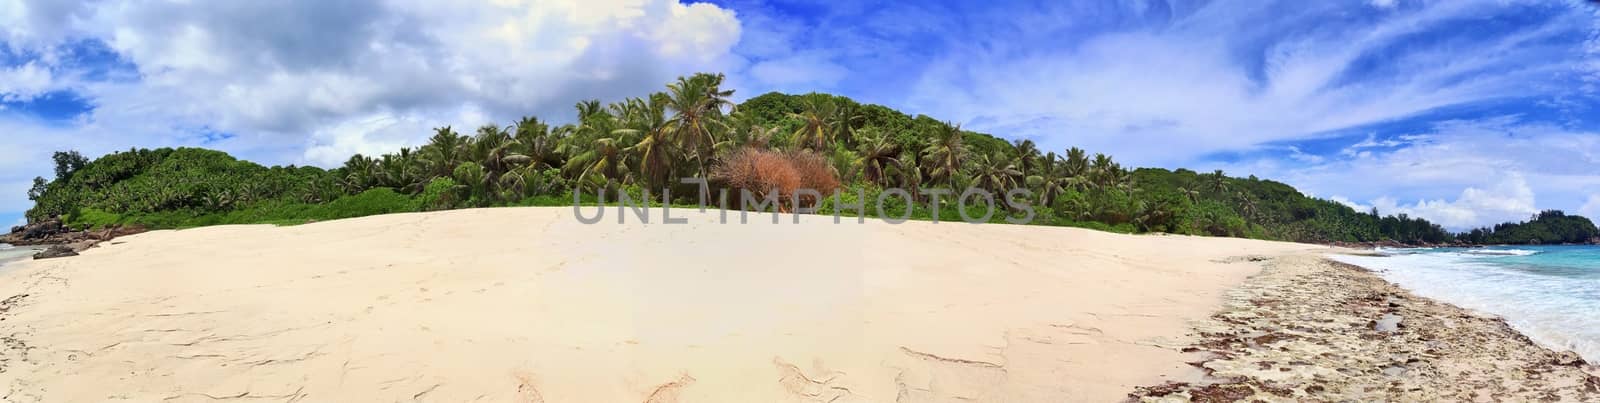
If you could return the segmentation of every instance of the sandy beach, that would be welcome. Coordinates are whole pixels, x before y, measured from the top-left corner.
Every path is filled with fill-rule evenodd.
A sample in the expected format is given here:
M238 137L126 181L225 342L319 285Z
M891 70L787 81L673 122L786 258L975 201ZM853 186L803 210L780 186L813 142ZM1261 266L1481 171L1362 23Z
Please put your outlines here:
M1183 349L1204 356L1191 364L1207 373L1201 382L1172 381L1141 387L1131 396L1148 402L1219 401L1295 402L1300 401L1519 401L1586 402L1600 400L1600 371L1573 352L1549 350L1536 344L1500 319L1421 297L1392 284L1367 269L1309 255L1287 255L1262 259L1266 269L1229 293L1226 308L1196 326L1197 342Z
M514 208L389 215L287 227L231 226L153 232L116 239L72 258L16 263L0 273L4 338L0 377L8 401L207 401L232 397L298 401L444 401L653 402L1116 401L1138 386L1196 377L1181 347L1195 341L1190 324L1222 308L1225 293L1262 268L1242 256L1304 253L1321 247L1240 239L1114 234L1078 229L926 222L834 224L831 216L811 216L772 225L765 216L746 225L716 223L717 214L674 209L687 225L615 224L615 209L602 224L580 225L569 208Z

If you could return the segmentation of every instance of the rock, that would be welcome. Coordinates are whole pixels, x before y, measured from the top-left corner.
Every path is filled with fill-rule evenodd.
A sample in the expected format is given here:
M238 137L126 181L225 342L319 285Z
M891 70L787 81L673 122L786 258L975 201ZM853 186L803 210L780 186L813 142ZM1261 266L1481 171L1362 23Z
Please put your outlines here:
M72 247L64 245L55 245L39 253L34 255L34 260L74 256L79 255Z
M1562 352L1556 353L1556 357L1552 360L1552 364L1564 366L1582 366L1585 362L1581 356L1571 351L1564 351Z
M46 239L69 232L58 218L50 218L16 227L7 235L1 241L15 245L34 245L45 243Z
M7 243L20 246L27 245L69 244L90 241L103 241L122 236L145 232L145 228L138 226L119 226L106 228L95 232L85 231L73 231L65 226L59 218L52 218L14 228L12 232L0 238L0 243Z

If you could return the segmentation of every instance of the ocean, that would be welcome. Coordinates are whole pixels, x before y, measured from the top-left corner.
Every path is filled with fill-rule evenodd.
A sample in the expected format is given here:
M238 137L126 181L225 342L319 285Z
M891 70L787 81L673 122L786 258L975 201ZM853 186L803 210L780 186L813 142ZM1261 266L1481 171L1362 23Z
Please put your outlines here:
M15 247L9 244L0 243L0 265L16 260L26 258L38 252L41 248L33 247Z
M1600 246L1517 246L1510 247L1466 248L1380 249L1385 256L1358 256L1332 255L1332 259L1379 271L1382 277L1419 295L1480 312L1500 316L1513 327L1538 343L1558 351L1572 350L1591 362L1600 362Z

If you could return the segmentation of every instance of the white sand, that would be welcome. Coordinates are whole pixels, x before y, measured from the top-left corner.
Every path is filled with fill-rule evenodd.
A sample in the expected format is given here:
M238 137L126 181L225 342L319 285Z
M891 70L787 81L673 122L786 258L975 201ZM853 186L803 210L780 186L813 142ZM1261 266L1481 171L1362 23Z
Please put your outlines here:
M691 215L690 225L617 225L613 208L602 225L581 225L567 208L517 208L379 216L291 227L229 226L126 236L72 258L12 264L0 273L0 297L29 294L1 317L6 401L206 401L233 396L306 401L780 402L1107 401L1120 399L1134 387L1187 375L1180 346L1190 322L1220 308L1222 293L1259 269L1255 263L1212 261L1232 256L1300 252L1313 246L1249 240L1174 236L1129 236L1066 228L929 222L838 224L826 215L772 225L765 216L747 225L714 223L716 214L674 209L675 216Z

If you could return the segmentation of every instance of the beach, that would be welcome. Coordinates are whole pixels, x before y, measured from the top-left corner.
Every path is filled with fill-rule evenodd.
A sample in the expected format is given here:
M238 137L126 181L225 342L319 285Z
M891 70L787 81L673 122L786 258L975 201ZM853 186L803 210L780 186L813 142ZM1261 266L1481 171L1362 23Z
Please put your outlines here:
M597 225L580 224L570 208L502 208L387 215L292 226L220 226L123 236L69 258L13 263L0 272L0 379L7 401L206 401L249 398L289 401L766 402L871 402L1188 400L1206 396L1254 396L1267 400L1397 398L1520 398L1538 391L1562 399L1592 398L1597 383L1580 363L1556 363L1562 356L1534 345L1497 321L1415 297L1355 267L1334 265L1320 256L1341 250L1322 246L1228 238L1116 234L1071 228L916 222L894 224L819 216L784 217L775 225L766 214L720 224L718 211L672 210L687 224L663 225L657 208L651 224L617 223L615 208ZM1439 328L1476 332L1474 344L1417 349L1443 340ZM1490 385L1476 397L1446 383L1463 373ZM1394 387L1385 376L1397 372L1414 380ZM1390 329L1378 329L1388 313L1404 317Z
M1143 401L1253 401L1286 402L1311 400L1328 401L1552 401L1579 402L1600 400L1600 379L1595 368L1571 351L1556 352L1538 345L1501 319L1418 296L1387 281L1367 269L1311 255L1291 255L1264 259L1266 269L1229 293L1226 308L1196 326L1197 342L1184 348L1201 356L1191 364L1207 373L1203 382L1172 382L1142 387L1133 396Z

